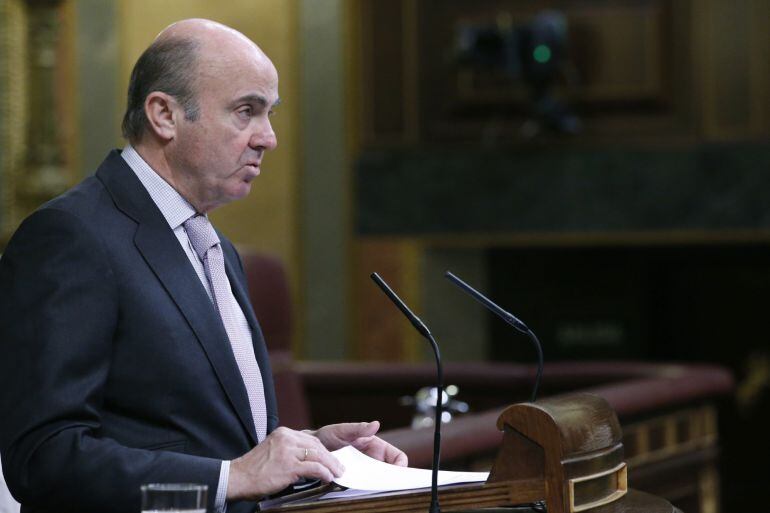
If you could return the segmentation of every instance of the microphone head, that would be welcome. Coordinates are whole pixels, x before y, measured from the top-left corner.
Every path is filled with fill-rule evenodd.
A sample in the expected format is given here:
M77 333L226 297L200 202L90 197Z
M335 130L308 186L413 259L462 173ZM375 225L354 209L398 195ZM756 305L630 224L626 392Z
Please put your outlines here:
M481 293L469 285L449 271L445 271L445 276L456 285L462 289L487 308L513 327L518 331L528 336L532 341L538 354L538 367L537 374L531 400L535 403L543 368L543 356L541 344L532 330L530 330L526 324L512 314L504 310Z
M476 300L498 316L517 330L524 334L529 334L530 330L525 323L509 312L504 310L480 292L455 275L451 272L447 270L445 273L445 277L474 298Z
M386 295L407 318L414 327L426 338L431 339L432 337L430 331L427 327L407 306L403 301L389 286L375 271L370 276L372 279Z

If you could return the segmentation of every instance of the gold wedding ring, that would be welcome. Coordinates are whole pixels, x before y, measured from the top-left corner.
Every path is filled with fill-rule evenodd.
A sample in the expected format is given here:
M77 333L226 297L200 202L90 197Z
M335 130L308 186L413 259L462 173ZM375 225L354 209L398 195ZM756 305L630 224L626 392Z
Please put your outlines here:
M304 455L302 459L302 461L306 461L309 453L309 451L306 447L304 450Z

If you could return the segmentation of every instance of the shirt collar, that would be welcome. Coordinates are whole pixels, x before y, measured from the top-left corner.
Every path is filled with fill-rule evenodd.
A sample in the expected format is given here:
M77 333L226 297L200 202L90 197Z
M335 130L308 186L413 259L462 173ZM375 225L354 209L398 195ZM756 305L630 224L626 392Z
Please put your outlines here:
M152 169L133 147L130 143L123 149L121 156L126 162L136 175L151 197L153 201L158 207L171 228L175 230L189 218L197 213L190 203L181 196L174 188Z

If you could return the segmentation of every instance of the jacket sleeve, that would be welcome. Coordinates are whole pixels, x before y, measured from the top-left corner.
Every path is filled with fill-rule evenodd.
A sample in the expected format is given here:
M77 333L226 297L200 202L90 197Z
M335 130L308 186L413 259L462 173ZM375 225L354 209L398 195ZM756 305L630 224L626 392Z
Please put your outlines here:
M213 510L221 460L170 452L125 447L113 440L99 436L100 414L105 384L109 376L113 339L119 315L116 284L106 252L98 235L76 216L66 211L44 208L27 219L13 237L0 261L0 380L0 453L9 489L25 507L33 510L138 512L140 508L140 484L152 482L195 482L209 485L209 509Z

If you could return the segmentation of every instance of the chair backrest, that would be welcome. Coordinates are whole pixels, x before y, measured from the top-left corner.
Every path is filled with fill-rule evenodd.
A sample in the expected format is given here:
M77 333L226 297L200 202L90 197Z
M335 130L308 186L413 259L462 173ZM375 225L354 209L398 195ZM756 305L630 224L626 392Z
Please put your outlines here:
M272 352L281 351L291 352L292 324L292 306L288 278L282 261L276 257L260 253L244 253L242 258L247 277L249 292L254 309L265 337L268 350Z
M280 424L297 430L310 427L310 411L300 377L293 369L293 362L291 346L292 338L292 305L288 278L282 261L276 257L258 253L243 253L242 257L247 277L250 298L264 335L270 356L277 398Z

